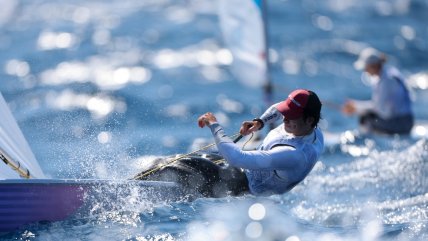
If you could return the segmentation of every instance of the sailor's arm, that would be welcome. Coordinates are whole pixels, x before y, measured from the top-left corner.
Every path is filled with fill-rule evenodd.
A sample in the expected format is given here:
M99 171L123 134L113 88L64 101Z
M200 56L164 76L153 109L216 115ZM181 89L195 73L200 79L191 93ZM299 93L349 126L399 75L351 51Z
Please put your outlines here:
M282 117L282 114L278 111L277 106L281 103L279 102L275 104L274 104L270 107L263 113L259 119L261 119L266 126L275 122Z
M300 168L306 162L302 161L306 158L302 151L297 151L294 147L286 146L280 146L267 151L242 151L224 132L223 128L217 123L211 123L209 127L215 139L217 147L221 155L232 165L238 167L255 170L270 170Z
M241 127L240 132L242 135L247 135L251 133L261 129L266 125L272 124L273 123L279 119L282 115L276 108L279 103L276 103L270 107L258 118L256 118L251 121L244 121Z
M374 106L373 101L369 100L364 100L366 101L360 100L356 100L350 99L349 101L348 99L342 107L342 112L348 115L357 114L357 115L361 115L374 110Z
M225 133L222 127L218 124L214 115L208 112L198 118L198 124L202 129L205 125L209 127L214 137L218 149L221 155L232 165L239 167L256 170L270 170L292 168L299 168L303 164L302 160L306 159L305 154L301 151L299 151L292 147L288 146L280 146L267 151L242 151Z

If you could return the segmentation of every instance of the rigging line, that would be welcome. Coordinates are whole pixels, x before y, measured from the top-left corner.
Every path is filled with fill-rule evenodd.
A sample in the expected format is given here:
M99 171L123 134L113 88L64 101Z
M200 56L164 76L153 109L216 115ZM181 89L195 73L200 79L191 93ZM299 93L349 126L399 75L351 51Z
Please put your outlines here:
M27 179L31 178L30 172L27 168L21 167L21 166L20 162L15 162L10 160L13 160L9 157L7 155L1 148L0 151L0 158L5 164L9 166L15 171L22 177Z
M251 132L251 137L246 141L241 149L244 150L245 146L251 141L254 135L254 132Z
M251 136L244 144L241 149L242 150L244 150L245 146L250 142L254 135L254 131L253 133L252 131ZM227 161L223 158L218 160L213 161L213 163L217 164L218 165ZM234 140L235 143L239 141L243 136L241 135L239 139L238 138Z
M143 173L141 173L135 176L133 179L138 179L143 178L150 175L166 166L171 164L181 159L197 153L203 150L205 150L215 145L217 143L212 143L197 150L180 156L171 160L164 164L153 168ZM233 138L236 137L236 138L234 141L235 143L239 141L242 137L239 132L229 137Z

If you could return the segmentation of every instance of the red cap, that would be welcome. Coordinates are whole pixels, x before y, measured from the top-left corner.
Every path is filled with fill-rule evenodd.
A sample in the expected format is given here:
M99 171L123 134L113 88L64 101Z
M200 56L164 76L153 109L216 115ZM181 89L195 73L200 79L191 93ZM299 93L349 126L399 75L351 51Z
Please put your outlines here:
M290 94L287 99L283 101L276 107L281 114L287 119L292 120L297 119L303 116L304 111L309 99L310 93L308 90L301 89L297 89L291 93Z

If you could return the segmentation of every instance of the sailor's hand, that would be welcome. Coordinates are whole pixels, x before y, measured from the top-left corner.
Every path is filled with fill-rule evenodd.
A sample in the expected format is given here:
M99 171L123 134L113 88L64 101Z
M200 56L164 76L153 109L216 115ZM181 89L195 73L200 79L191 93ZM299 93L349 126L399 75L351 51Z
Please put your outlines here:
M351 115L355 113L356 111L356 107L354 101L350 100L346 101L345 103L342 107L342 112L347 115Z
M207 125L207 126L217 122L217 120L215 116L210 112L208 112L202 115L198 118L198 125L201 129L202 128Z
M240 129L240 134L245 136L260 129L261 125L261 123L257 121L244 121Z

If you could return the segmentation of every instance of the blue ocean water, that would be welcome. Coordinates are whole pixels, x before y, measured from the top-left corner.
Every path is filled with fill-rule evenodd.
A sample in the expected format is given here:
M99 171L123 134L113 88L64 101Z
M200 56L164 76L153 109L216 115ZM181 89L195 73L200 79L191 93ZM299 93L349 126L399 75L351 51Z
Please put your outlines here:
M322 129L336 137L341 133L342 141L328 146L320 161L307 179L288 194L263 198L249 197L214 199L198 199L192 202L156 203L139 202L123 206L128 197L116 201L121 205L112 211L96 212L87 217L74 216L64 221L33 224L0 237L5 240L319 240L428 240L428 182L427 175L428 143L420 138L379 137L354 141L349 131L357 129L357 119L342 115L336 108L348 98L370 98L370 89L362 83L360 73L352 67L359 50L368 45L388 53L389 62L400 68L413 88L414 108L418 125L427 126L428 112L425 107L428 102L427 82L428 58L428 0L356 1L277 0L268 2L269 41L271 58L271 77L275 86L274 101L280 101L294 88L308 88L317 92L324 103ZM100 178L125 179L137 173L139 164L153 157L187 152L196 138L210 138L209 130L197 128L196 118L207 111L214 112L229 134L237 133L241 122L258 116L266 106L262 90L247 87L235 80L229 69L216 13L216 2L204 0L132 0L92 1L2 0L0 12L0 89L8 103L45 173L54 178ZM425 135L423 127L418 133Z

